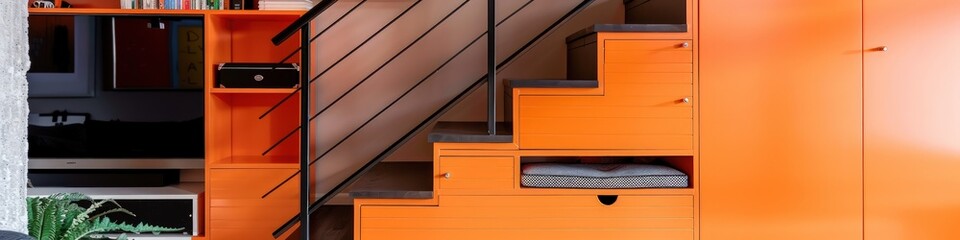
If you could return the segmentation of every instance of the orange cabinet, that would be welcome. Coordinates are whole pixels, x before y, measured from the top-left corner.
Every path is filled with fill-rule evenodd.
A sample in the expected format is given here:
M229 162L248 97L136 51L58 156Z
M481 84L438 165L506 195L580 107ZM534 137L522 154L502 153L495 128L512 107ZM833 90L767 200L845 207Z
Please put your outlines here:
M701 0L700 5L699 53L700 105L700 239L718 240L737 239L863 239L863 178L862 57L861 0L794 0L772 1L734 0Z
M521 149L634 149L689 150L693 148L693 53L691 40L605 40L596 51L602 51L603 69L600 75L603 93L599 96L576 96L520 95L518 102L518 120L519 142Z
M439 206L362 206L360 212L360 237L365 240L386 239L394 240L407 239L610 239L649 239L686 240L694 239L694 204L692 196L619 196L615 202L609 205L602 204L596 196L585 195L581 196L440 196Z
M944 0L920 0L907 2L887 0L865 0L864 5L864 181L864 209L865 239L875 240L898 239L960 239L957 222L960 217L960 179L956 176L960 168L960 70L957 66L960 61L960 1Z
M219 239L272 239L272 232L299 211L298 199L299 195L298 180L296 179L276 190L266 198L261 198L264 194L270 191L276 184L292 174L296 173L297 169L214 169L210 170L210 179L207 183L209 189L207 195L210 199L210 211L209 216L211 227L208 237Z
M514 169L515 162L512 156L506 157L440 157L439 166L441 174L439 184L440 189L467 189L478 190L509 189L513 188L515 172Z

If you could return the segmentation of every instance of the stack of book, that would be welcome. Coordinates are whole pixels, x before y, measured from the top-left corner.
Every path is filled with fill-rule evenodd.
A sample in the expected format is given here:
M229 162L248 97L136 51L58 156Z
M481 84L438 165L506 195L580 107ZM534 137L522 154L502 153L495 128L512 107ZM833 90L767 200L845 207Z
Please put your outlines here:
M314 5L311 0L259 0L259 10L303 10L312 8Z
M154 9L177 10L222 10L227 8L228 0L120 0L121 9Z

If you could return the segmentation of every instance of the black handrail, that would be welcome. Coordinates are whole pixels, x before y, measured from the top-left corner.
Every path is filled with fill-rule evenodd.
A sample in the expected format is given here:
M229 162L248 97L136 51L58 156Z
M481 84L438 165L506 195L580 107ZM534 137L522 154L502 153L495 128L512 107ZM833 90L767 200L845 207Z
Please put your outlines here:
M410 131L383 151L353 174L345 180L340 183L311 205L309 211L305 213L301 212L299 216L295 216L289 220L282 226L273 232L273 236L277 238L282 234L289 230L304 214L308 215L313 213L330 200L338 193L344 190L380 162L393 153L432 123L438 120L442 115L450 110L486 82L489 76L485 75L476 81L470 86L464 90L453 99L436 111ZM583 0L579 5L568 12L523 46L497 65L496 69L500 69L513 61L520 55L527 52L530 47L538 43L547 35L555 31L557 27L567 21L574 15L580 12L596 0Z
M283 30L272 38L272 43L276 46L280 45L292 36L297 32L306 27L309 27L310 22L320 14L326 10L336 2L339 0L321 0L321 2L317 4L305 13L295 21L289 25Z

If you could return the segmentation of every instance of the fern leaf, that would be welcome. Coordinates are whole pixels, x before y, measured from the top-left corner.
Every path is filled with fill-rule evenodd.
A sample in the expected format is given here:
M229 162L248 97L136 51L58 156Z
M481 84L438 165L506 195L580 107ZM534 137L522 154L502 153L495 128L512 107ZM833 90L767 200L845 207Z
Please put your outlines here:
M42 210L40 207L41 202L39 198L33 197L27 198L28 212L28 233L31 237L38 238L42 224Z
M63 223L61 227L60 233L65 235L66 233L71 231L71 229L76 227L80 221L78 223L77 219L86 209L83 208L74 203L69 203L71 204L66 205L63 211L64 213Z
M115 213L119 212L127 214L131 216L137 216L128 210L123 208L115 208L110 210L105 211L93 216L90 216L91 219L96 219L104 216L111 213Z
M55 232L60 228L54 227L59 217L60 211L59 207L55 202L51 200L49 205L44 208L44 212L42 218L42 224L40 228L40 232L38 236L38 240L55 240L58 232Z
M79 240L91 233L90 229L92 224L88 221L84 221L72 226L66 231L64 235L61 239L68 240Z
M170 232L181 231L185 228L172 228L152 225L141 222L133 228L130 232L139 233L145 232L149 232L153 234L158 234L162 232Z

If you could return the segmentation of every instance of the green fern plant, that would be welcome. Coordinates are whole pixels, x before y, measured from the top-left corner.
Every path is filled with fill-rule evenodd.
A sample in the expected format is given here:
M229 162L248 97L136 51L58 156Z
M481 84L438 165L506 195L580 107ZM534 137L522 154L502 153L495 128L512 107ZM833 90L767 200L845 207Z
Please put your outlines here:
M125 233L150 233L157 234L164 232L182 231L184 228L169 228L140 223L136 225L114 222L104 215L115 213L121 213L135 216L133 213L123 208L115 201L111 199L96 201L83 194L77 193L58 193L45 197L35 197L27 198L28 216L28 231L30 236L38 240L64 240L101 239L106 238L102 234L120 231L124 233L119 235L118 239L126 239ZM77 203L85 201L91 203L87 208L80 207ZM108 203L114 207L94 214L99 208L108 207Z

